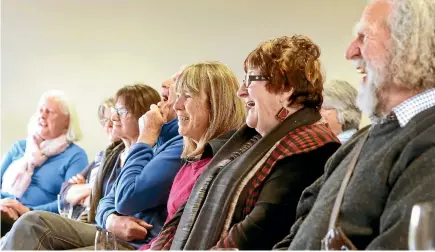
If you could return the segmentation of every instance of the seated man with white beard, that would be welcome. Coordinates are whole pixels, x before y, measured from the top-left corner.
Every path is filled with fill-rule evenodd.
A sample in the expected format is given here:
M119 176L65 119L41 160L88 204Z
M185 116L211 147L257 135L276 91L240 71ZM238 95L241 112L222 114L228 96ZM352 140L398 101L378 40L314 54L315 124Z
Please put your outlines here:
M435 0L375 0L368 4L357 27L357 35L347 49L346 58L357 63L357 70L364 75L360 87L357 102L360 109L371 117L373 124L362 129L334 154L326 165L324 175L304 191L298 204L296 221L287 237L274 247L295 250L343 249L396 250L408 250L408 234L411 211L414 204L435 200L435 34Z

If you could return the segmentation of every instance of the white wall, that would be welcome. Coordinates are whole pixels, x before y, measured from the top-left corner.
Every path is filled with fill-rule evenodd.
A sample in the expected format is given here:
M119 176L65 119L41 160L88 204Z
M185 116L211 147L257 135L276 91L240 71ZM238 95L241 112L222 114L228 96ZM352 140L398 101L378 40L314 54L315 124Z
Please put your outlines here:
M79 143L91 157L105 146L106 142L96 116L96 110L99 103L123 85L141 81L158 88L161 81L171 75L183 64L204 60L219 60L230 66L241 79L243 75L242 64L247 54L263 41L277 36L301 33L309 36L321 46L323 63L328 78L342 78L356 85L359 78L351 64L344 59L345 48L352 39L352 30L367 0L270 0L266 1L254 0L186 0L182 1L170 0L2 0L1 26L2 30L1 51L2 68L1 85L1 153L6 152L15 140L24 138L27 120L35 110L39 96L45 91L51 89L63 89L77 105L85 138Z

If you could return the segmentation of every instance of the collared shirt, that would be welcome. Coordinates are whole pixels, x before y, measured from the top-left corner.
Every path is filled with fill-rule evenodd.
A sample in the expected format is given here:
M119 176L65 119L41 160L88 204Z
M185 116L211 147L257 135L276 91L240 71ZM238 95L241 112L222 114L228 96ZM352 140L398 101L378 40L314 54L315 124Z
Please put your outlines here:
M384 123L388 121L392 118L397 119L399 123L400 127L405 127L408 122L415 116L419 113L434 106L435 106L435 88L427 90L412 97L406 100L398 105L392 109L392 113L388 114L386 117L380 118L375 117L371 118L375 124L380 123Z
M357 129L349 129L351 130L344 131L338 134L337 137L340 141L343 144L349 140L357 131Z

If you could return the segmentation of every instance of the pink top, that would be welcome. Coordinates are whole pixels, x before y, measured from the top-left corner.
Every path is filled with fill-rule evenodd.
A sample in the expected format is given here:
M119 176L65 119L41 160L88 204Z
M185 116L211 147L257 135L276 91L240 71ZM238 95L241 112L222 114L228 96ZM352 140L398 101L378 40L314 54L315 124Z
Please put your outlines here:
M195 183L198 178L206 168L210 162L212 158L210 157L192 163L188 163L183 166L179 171L174 179L171 189L167 204L168 215L165 223L169 221L175 214L180 206L186 202L192 190ZM156 237L149 243L138 249L140 250L146 250L150 248Z
M195 183L198 178L207 167L212 158L210 157L192 163L188 163L181 168L174 179L168 200L167 205L168 216L165 223L171 219L175 214L180 206L186 202L192 190Z

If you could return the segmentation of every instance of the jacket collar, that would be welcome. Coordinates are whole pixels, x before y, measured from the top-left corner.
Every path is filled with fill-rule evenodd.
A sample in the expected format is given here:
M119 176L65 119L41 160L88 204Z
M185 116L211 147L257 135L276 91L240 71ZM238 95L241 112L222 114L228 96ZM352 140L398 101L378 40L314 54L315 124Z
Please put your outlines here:
M232 130L212 140L205 144L203 154L201 155L201 159L209 157L213 157L221 148L231 137L235 132L235 130Z

